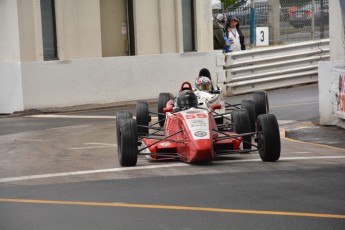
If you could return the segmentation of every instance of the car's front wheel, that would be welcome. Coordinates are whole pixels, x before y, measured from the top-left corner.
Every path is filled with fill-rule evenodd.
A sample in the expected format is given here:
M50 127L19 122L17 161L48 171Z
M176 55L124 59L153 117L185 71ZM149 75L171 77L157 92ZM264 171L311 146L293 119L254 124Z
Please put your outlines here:
M272 114L263 114L258 116L257 121L257 138L256 138L258 146L258 150L262 161L266 161L270 162L272 161L276 161L280 158L281 146L279 128L278 123L276 117Z
M118 144L118 159L121 166L135 166L137 162L138 154L138 142L137 125L135 120L131 118L124 118L126 119L121 119L119 123L120 125L120 129L118 134L120 141Z

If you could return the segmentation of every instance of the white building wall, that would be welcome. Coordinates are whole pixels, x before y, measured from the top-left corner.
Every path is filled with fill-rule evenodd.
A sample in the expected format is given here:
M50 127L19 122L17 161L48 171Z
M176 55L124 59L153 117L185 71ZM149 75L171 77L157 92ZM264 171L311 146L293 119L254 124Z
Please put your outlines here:
M28 62L22 63L23 90L25 109L60 107L88 104L100 104L126 101L152 99L157 99L160 92L171 92L176 96L181 85L185 80L194 83L200 69L205 67L210 69L211 73L215 73L223 67L216 67L216 54L220 52L214 52L157 55L126 57L113 57L98 59L84 59L63 61L37 62Z
M329 18L329 22L330 28L329 26L330 51L330 55L331 55L330 59L331 61L336 60L345 60L345 42L344 31L345 29L343 24L341 8L340 3L340 1L345 1L343 0L330 0L329 2L330 14Z
M11 0L2 0L0 3L0 69L0 113L11 113L15 111L19 111L24 109L23 103L21 78L20 57L19 26L18 28L18 14L17 1Z
M16 0L2 0L0 3L0 57L0 61L20 61L20 53L19 32L17 2Z
M195 26L196 52L183 53L182 17L181 0L134 0L134 20L137 56L129 56L102 58L102 48L100 12L100 0L55 0L57 31L58 51L59 61L43 61L43 53L40 4L40 0L0 0L0 113L10 113L23 110L82 105L87 104L101 104L143 99L156 99L160 92L170 92L176 94L183 80L193 82L201 68L209 68L214 78L222 71L222 66L216 66L216 55L220 53L213 50L211 11L211 2L194 0L195 8Z
M334 86L335 82L339 84L339 81L334 78L338 79L339 75L335 76L335 69L340 68L344 68L345 64L345 46L344 27L342 17L342 11L340 3L341 0L333 0L329 2L329 8L330 12L329 16L330 46L330 61L320 61L318 69L319 105L320 125L336 125L340 127L345 128L345 120L335 115L335 109L337 101L335 91L331 89L338 88L340 86Z

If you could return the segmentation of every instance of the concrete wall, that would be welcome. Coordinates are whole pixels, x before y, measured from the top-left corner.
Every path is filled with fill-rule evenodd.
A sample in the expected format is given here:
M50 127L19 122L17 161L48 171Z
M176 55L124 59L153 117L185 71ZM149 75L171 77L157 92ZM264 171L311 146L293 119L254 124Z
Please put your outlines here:
M343 15L345 15L345 9L342 9L340 2L340 0L329 1L330 13L329 26L330 24L330 61L325 61L319 62L319 71L318 75L319 87L319 103L320 125L336 125L345 129L345 120L342 118L345 114L341 112L341 116L335 114L337 103L336 94L338 90L339 86L339 74L335 74L335 69L340 68L344 69L345 65L345 36L344 32L345 28L343 22Z
M344 31L345 29L343 24L342 15L342 11L340 3L340 1L344 1L342 0L330 0L329 3L329 10L330 14L329 19L329 25L330 25L329 29L330 35L329 34L330 42L330 52L331 56L330 59L331 61L336 60L345 60L345 38ZM345 16L345 11L344 14Z
M24 109L60 107L88 104L100 104L145 99L157 99L160 92L171 92L176 96L182 82L189 81L194 85L194 81L197 76L200 69L205 67L210 69L214 76L217 71L223 67L216 67L216 56L218 52L206 52L202 53L173 54L127 57L114 57L94 59L86 59L63 61L58 61L42 62L44 61L22 63Z
M214 77L222 75L222 65L216 65L218 52L213 51L213 39L211 2L194 0L195 11L194 15L196 52L183 53L183 45L181 0L133 0L136 56L123 56L103 58L102 50L107 50L107 44L102 42L101 7L100 0L55 0L58 52L59 61L43 61L43 50L40 0L0 0L0 113L8 113L29 109L37 109L92 104L100 104L142 99L156 99L159 93L164 91L177 94L180 84L184 81L194 82L196 76L201 68L209 68ZM114 4L124 0L107 0ZM106 27L110 25L107 21Z
M1 37L0 44L0 61L20 61L20 52L19 31L18 14L17 5L17 1L4 0L0 2L0 39Z
M7 114L12 113L15 111L20 111L24 110L23 99L22 87L21 74L21 67L20 62L0 62L0 82L1 80L0 89L0 114Z

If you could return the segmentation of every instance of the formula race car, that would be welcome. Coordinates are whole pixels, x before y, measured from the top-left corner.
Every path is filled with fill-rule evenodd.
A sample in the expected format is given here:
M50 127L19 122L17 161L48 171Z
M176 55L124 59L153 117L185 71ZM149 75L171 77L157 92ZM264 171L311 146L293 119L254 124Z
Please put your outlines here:
M272 114L259 114L255 120L255 130L251 131L251 125L248 110L239 108L230 110L230 117L229 121L222 124L217 124L215 118L214 112L221 109L221 105L215 103L205 107L199 106L200 102L188 83L184 82L181 87L178 97L175 100L170 93L161 93L158 102L158 113L151 112L147 102L138 100L136 108L136 118L135 120L130 112L118 112L116 115L116 127L118 150L118 156L121 166L135 166L139 155L145 155L152 160L158 160L177 159L189 163L203 163L212 161L218 156L227 154L240 153L248 153L254 151L258 151L263 161L277 161L280 156L280 151L281 147L278 123L276 117ZM151 117L152 113L158 115L158 121L153 123ZM227 113L215 115L223 118ZM162 104L165 104L164 108L160 108Z

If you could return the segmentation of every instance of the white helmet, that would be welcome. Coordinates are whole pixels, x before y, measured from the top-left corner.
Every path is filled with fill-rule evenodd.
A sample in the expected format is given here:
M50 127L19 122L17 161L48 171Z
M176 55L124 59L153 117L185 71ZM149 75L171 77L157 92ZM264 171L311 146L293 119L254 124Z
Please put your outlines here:
M212 87L212 83L210 79L209 78L204 76L201 76L197 78L195 84L197 90L204 91L211 91Z

